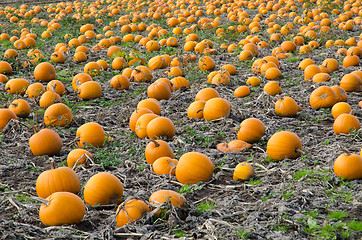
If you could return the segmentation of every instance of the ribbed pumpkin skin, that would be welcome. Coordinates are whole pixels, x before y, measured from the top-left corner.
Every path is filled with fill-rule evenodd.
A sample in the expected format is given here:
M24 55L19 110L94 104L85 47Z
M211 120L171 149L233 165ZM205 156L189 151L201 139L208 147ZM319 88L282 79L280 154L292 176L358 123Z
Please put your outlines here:
M82 99L92 99L96 98L101 97L102 93L102 88L100 84L98 82L94 81L88 81L86 82L81 84L78 89L78 97Z
M161 107L157 99L153 98L149 98L147 99L141 100L137 105L137 109L141 108L145 108L150 110L154 113L158 115L161 114Z
M239 129L237 137L238 137L238 140L242 140L249 143L253 143L257 142L261 139L265 132L265 126L261 120L254 118L248 118L243 121L240 125L240 129Z
M9 110L13 111L17 116L21 118L25 118L29 116L31 111L31 108L29 104L26 100L22 99L15 99L9 106Z
M172 159L169 157L160 157L152 164L152 168L155 173L159 175L167 174L171 175L175 175L175 167L177 166L178 162L176 159Z
M171 158L175 158L174 154L171 147L170 147L168 143L162 140L153 140L146 146L145 153L145 157L148 164L153 164L158 158L162 157L167 156Z
M59 167L59 168L48 170L43 172L39 175L37 179L36 186L37 195L42 198L46 198L50 195L55 192L71 192L75 194L79 192L81 187L79 178L75 172L71 168L67 167Z
M335 174L345 179L350 179L352 180L357 179L361 179L362 177L362 157L356 154L349 154L343 153L335 160L334 165L334 170Z
M206 101L213 98L220 98L220 96L218 92L215 89L211 88L205 88L203 89L202 89L197 93L195 97L195 101L201 100Z
M53 65L47 62L43 62L41 63L35 67L34 72L34 76L36 80L41 81L50 81L54 79L55 79L56 74L55 69Z
M102 172L92 176L88 181L84 188L84 199L87 204L92 205L100 204L101 205L116 204L120 202L122 198L123 194L123 186L121 182L117 177L110 173Z
M135 130L136 135L140 138L146 138L147 136L147 126L149 122L155 118L159 117L159 116L153 113L148 113L144 114L137 120Z
M275 105L275 111L277 115L292 117L296 115L301 109L294 99L290 97L283 97L283 98L278 100Z
M55 103L57 104L53 104L47 108L44 114L44 123L48 126L65 126L69 125L72 121L72 115L71 111L68 106L62 103Z
M60 136L53 130L45 128L41 130L37 133L30 137L29 141L29 145L32 152L34 156L49 155L54 155L59 153L62 147L62 142Z
M176 177L179 182L185 184L192 184L196 183L200 181L206 182L210 179L212 175L214 170L214 166L211 160L205 155L201 153L195 152L189 152L182 155L176 168Z
M147 128L147 130L146 128L148 138L152 139L156 139L161 137L163 136L167 136L167 139L171 139L175 134L175 127L173 123L169 118L163 117L158 117L153 119L148 123Z
M219 98L212 98L205 103L203 114L205 120L215 120L219 119L223 117L228 117L230 113L230 107L225 99Z
M93 157L90 152L84 149L75 149L70 152L69 153L67 157L67 164L69 168L73 168L79 158L82 158L78 161L77 166L82 164L86 165L87 161L87 157L93 159Z
M139 118L144 114L149 113L153 113L152 110L145 108L137 108L132 114L129 121L129 126L132 132L133 131L134 133L136 125L138 118Z
M206 102L204 101L200 100L198 101L192 102L189 106L187 110L188 117L189 119L196 118L203 118L203 110Z
M149 199L150 204L157 205L159 205L163 203L163 202L170 201L173 206L178 207L183 207L186 201L185 197L178 193L172 190L158 190L151 195Z
M286 158L293 159L294 159L300 156L301 154L300 150L302 150L302 144L298 136L295 134L291 132L285 131L281 131L283 132L278 132L273 135L269 140L267 144L267 153L270 158L276 160L282 160Z
M66 224L77 224L82 220L85 213L85 207L84 203L81 198L74 194L69 192L55 192L46 199L50 201L49 205L42 204L39 211L39 217L43 224L51 226L56 226Z
M117 216L116 217L117 226L120 227L140 218L141 218L144 213L150 211L150 208L144 201L136 199L129 199L123 206L121 205L118 207L116 212L118 212ZM122 207L121 211L119 209Z
M358 119L354 116L350 114L343 113L336 118L333 125L333 129L336 134L344 133L347 134L352 130L359 130L360 128L360 123Z
M11 119L15 119L16 120L18 119L15 113L8 109L0 109L0 131L6 126Z
M319 87L312 92L309 99L311 107L316 109L323 108L328 108L333 106L337 101L337 96L333 89L327 86L322 86L320 87Z
M105 133L102 127L102 126L97 123L93 122L88 122L90 123L86 123L79 127L76 133L76 138L80 137L78 142L77 140L78 147L82 148L84 147L84 143L86 143L90 144L95 147L103 146L104 144L105 137Z

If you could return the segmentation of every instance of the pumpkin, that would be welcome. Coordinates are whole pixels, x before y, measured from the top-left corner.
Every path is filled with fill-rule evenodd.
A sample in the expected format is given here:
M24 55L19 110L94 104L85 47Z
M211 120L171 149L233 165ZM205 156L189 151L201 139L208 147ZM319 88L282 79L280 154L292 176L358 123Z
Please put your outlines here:
M9 110L10 110L15 113L18 117L25 118L29 116L31 111L31 108L29 104L26 100L21 99L17 99L13 101L12 102L9 106Z
M53 226L61 225L66 224L77 224L82 220L85 213L85 207L84 203L82 199L73 193L67 192L55 192L48 197L44 200L44 204L41 205L39 212L39 216L42 223L46 225Z
M30 85L29 85L26 91L26 93L28 96L28 98L35 98L41 95L45 92L45 88L42 83L36 82L38 83L34 83Z
M362 157L356 154L344 153L343 153L335 160L334 165L334 170L335 174L345 179L349 179L351 180L358 179L362 178Z
M53 65L47 62L42 62L35 67L34 72L34 76L36 80L41 81L47 81L47 82L52 80L55 79L56 74L55 69Z
M173 76L174 77L181 77L183 75L182 70L180 67L176 66L174 67L173 67L169 70L168 75L169 77Z
M112 68L115 70L121 70L126 67L127 62L126 61L123 57L117 57L113 59L112 64Z
M5 85L8 81L9 80L7 76L3 74L0 73L0 83L5 83Z
M268 68L265 72L265 78L269 80L274 80L280 78L282 76L281 72L278 68L274 67L272 67Z
M243 120L240 125L240 128L236 137L240 140L250 143L254 143L259 141L264 134L265 132L265 126L261 120L254 118L250 118Z
M30 84L29 84L28 80L21 78L18 78L14 79L10 79L5 85L5 91L11 94L15 94L24 95L27 89Z
M130 82L128 78L122 75L117 75L113 77L112 78L110 81L110 86L115 89L119 90L128 89L130 86Z
M347 67L346 68L353 66L358 66L360 62L360 58L358 56L354 55L349 55L345 57L344 56L343 63L343 67Z
M150 121L158 117L160 117L159 116L153 113L146 113L139 117L136 123L135 130L136 135L140 138L143 138L147 137L147 126Z
M294 99L290 97L281 97L275 104L275 111L277 115L291 117L295 116L298 112L302 110L300 106L296 103Z
M162 114L161 113L161 108L158 100L154 98L150 98L142 100L137 104L137 109L141 108L145 108L150 110L154 113L158 115Z
M130 129L134 132L135 130L135 128L138 118L144 114L149 113L153 113L150 109L144 108L137 108L131 115L129 122Z
M161 82L166 84L169 88L172 93L174 89L173 88L172 84L170 80L166 78L161 78L157 79L154 83L158 83Z
M360 128L360 123L358 119L354 116L350 114L344 113L342 113L336 118L333 125L333 129L336 134L340 134L341 133L347 134L351 132L353 130L359 130Z
M300 62L298 66L298 69L305 70L306 67L310 65L314 65L315 64L313 60L308 58L306 58Z
M165 117L158 117L153 119L147 124L147 134L148 138L153 139L161 138L162 137L166 136L167 139L172 139L175 133L175 127L173 123L169 118Z
M4 129L10 120L13 119L17 120L18 119L15 113L9 109L2 108L2 110L0 107L0 131Z
M161 56L156 56L152 58L148 61L148 66L151 71L156 70L154 69L159 69L163 68L165 59Z
M65 57L63 53L61 52L54 52L51 56L51 61L57 63L64 63L65 61Z
M272 137L268 140L267 145L267 151L268 157L269 157L274 160L282 160L286 158L293 159L297 158L301 155L302 145L302 144L298 136L294 133L287 131L283 131L273 134Z
M205 71L212 70L215 68L215 63L213 59L211 57L207 56L204 56L199 59L199 67L201 71Z
M52 91L45 91L41 96L39 102L40 107L45 109L52 105L53 104L62 102L61 101L61 97L56 93Z
M72 121L72 113L68 106L62 103L55 103L57 104L53 104L47 108L44 114L44 122L46 126L65 126L69 125Z
M116 213L116 222L118 227L121 227L138 219L142 217L145 212L150 212L150 208L149 207L144 201L137 199L131 199L126 202L118 207Z
M77 92L80 85L88 81L93 81L92 77L89 74L85 73L80 73L76 75L73 78L72 82L72 86L74 90L75 91Z
M220 96L218 92L213 88L206 88L199 90L200 91L196 94L195 101L197 101L201 100L206 102L207 101L213 98L220 98Z
M84 149L74 149L68 154L67 159L67 164L69 168L73 168L75 164L77 166L82 164L83 165L87 165L87 161L90 159L94 159L93 158L92 154L88 151Z
M79 177L77 175L71 168L67 167L63 167L55 168L55 165L53 161L51 161L51 170L43 171L38 177L36 183L36 191L38 196L42 198L46 198L50 195L55 192L71 192L77 194L81 189Z
M80 148L83 148L85 144L89 144L94 147L99 147L104 145L105 137L105 133L102 126L95 122L88 122L79 127L76 132L77 144Z
M189 119L196 118L203 118L203 110L206 102L201 100L197 100L199 101L192 102L189 106L187 110L187 114Z
M324 60L322 64L324 66L329 68L332 72L336 71L339 67L339 64L337 60L332 58L328 58Z
M175 158L174 154L171 147L170 147L168 143L162 140L151 140L150 144L149 142L145 149L145 157L148 164L153 164L155 160L156 160L161 157L165 157L167 156L173 159Z
M331 76L327 73L317 73L317 74L313 76L312 81L315 82L326 82L330 80L331 78Z
M53 80L49 82L48 81L47 87L47 91L51 91L55 92L61 96L65 93L66 90L64 85L61 81L57 80Z
M190 88L190 85L188 81L183 77L176 77L170 80L170 81L173 87L173 90L178 90L182 88Z
M165 202L169 202L174 206L180 208L181 208L185 205L186 201L185 197L178 193L174 191L170 190L159 190L151 194L149 201L149 202L153 208L155 208ZM155 215L157 215L162 211L160 211Z
M268 93L269 95L273 96L277 94L280 94L282 91L281 87L280 87L278 82L274 81L269 81L266 85L265 83L264 89L263 87L264 92Z
M333 89L327 86L320 86L311 93L309 100L311 107L316 109L323 108L327 108L331 107L337 102L337 98L336 94Z
M81 84L78 89L77 92L77 94L79 98L89 100L87 99L92 99L101 97L102 93L102 88L100 84L98 82L94 81L88 81L86 82Z
M347 113L347 114L351 113L352 109L350 105L347 103L343 102L339 102L337 103L332 107L331 112L334 119L338 118L337 117L343 113Z
M321 73L321 71L320 67L314 64L311 64L307 66L304 70L304 77L305 81L307 81L313 78L317 73Z
M233 175L233 180L236 181L240 179L241 180L246 181L253 177L255 174L255 172L253 168L249 163L245 162L241 162L235 167Z
M217 149L220 151L225 152L236 152L241 151L245 149L250 148L251 146L250 144L244 141L240 140L234 140L228 143L221 143L217 145Z
M147 89L147 93L149 98L154 98L158 100L167 100L170 98L171 94L170 88L169 87L166 83L162 82L158 82L150 85Z
M347 92L359 91L361 86L361 79L358 75L352 74L347 74L343 76L340 82L340 87L344 89Z
M176 160L166 156L167 157L161 157L155 160L152 165L152 168L155 173L159 175L167 174L170 175L175 175L175 169L178 163L178 161Z
M0 61L0 73L3 74L7 75L12 73L12 67L8 62L4 61Z
M259 86L261 82L259 78L257 77L251 77L247 80L246 84L250 84L250 86L254 87Z
M102 70L102 67L96 62L88 62L84 67L84 73L86 73L93 77L94 76L95 76L99 75L101 70Z
M132 71L131 75L131 79L136 82L147 82L151 81L153 77L152 76L151 70L148 67L144 66L138 66Z
M118 204L121 200L123 195L123 186L120 180L114 175L110 173L105 172L101 172L94 175L89 179L84 188L84 201L91 206L98 205Z
M44 128L30 137L29 141L29 145L32 153L36 156L47 155L55 155L59 153L62 147L62 142L60 137L55 131L50 129Z
M346 91L342 88L336 85L331 87L335 93L337 97L337 102L342 102L343 100L343 102L347 101L348 96L347 95Z
M211 160L205 155L201 153L195 152L190 152L183 154L180 158L176 168L176 177L179 182L183 184L192 184L196 183L200 181L206 182L210 179L212 175L214 170L214 166Z
M213 98L209 100L205 103L205 104L203 112L203 117L204 115L205 120L216 120L224 117L228 117L230 113L230 106L227 100L220 98Z
M85 52L76 52L73 57L74 61L77 63L86 62L87 60L87 56Z

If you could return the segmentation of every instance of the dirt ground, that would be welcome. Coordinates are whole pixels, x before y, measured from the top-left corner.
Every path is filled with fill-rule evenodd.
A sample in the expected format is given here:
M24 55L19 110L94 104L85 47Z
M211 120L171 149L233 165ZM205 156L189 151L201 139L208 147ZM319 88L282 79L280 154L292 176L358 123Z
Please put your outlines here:
M123 200L134 197L147 201L152 193L163 188L181 192L187 200L187 207L183 209L169 208L164 218L158 219L149 214L131 224L118 228L115 222L116 206L95 207L87 206L86 214L79 225L49 227L42 224L38 215L40 204L30 197L36 196L35 185L38 175L49 168L49 156L36 157L32 155L28 143L29 137L34 133L30 123L39 122L37 128L43 127L42 113L33 111L30 117L22 120L25 124L0 137L0 208L0 239L175 239L241 239L361 239L361 232L345 227L338 227L340 223L362 222L362 185L360 180L344 181L333 174L333 162L341 153L340 148L360 154L362 138L361 131L338 135L333 132L333 118L329 109L313 110L309 104L309 95L316 87L324 85L338 85L342 76L355 70L361 70L361 67L341 68L332 74L332 79L327 83L312 83L303 81L303 72L297 68L301 58L309 57L319 64L327 57L334 57L337 47L316 49L313 54L280 60L283 78L278 80L283 90L282 96L292 96L303 109L295 118L282 117L275 115L274 104L280 96L271 97L262 92L267 80L262 78L261 86L251 88L250 98L238 99L233 96L233 89L245 84L248 78L255 75L250 72L250 64L240 62L236 54L219 51L218 55L212 56L218 66L229 63L237 65L237 74L231 77L231 86L213 86L221 96L232 103L231 117L214 121L188 119L186 111L199 89L212 86L206 83L206 74L199 71L195 62L184 68L185 78L189 80L191 88L172 92L170 100L161 100L162 115L171 119L176 127L175 137L168 141L178 159L183 153L194 151L203 153L211 159L216 167L211 181L183 187L174 177L156 175L145 161L144 150L149 140L139 139L128 127L129 118L140 100L147 98L146 89L150 83L131 83L130 89L119 91L109 88L109 80L113 73L111 68L93 79L101 83L103 91L102 98L85 102L81 101L71 87L71 80L74 75L83 71L83 66L72 64L56 65L57 76L61 77L69 92L61 100L72 108L74 118L71 124L64 128L53 128L61 136L63 147L59 155L51 157L58 166L65 165L68 153L77 146L74 142L76 129L86 122L95 121L103 126L106 133L114 141L107 141L104 147L87 149L94 155L95 164L87 168L77 167L76 171L83 187L89 178L96 173L106 171L118 176L124 185ZM237 129L241 121L251 117L259 118L265 125L266 131L260 142L239 153L223 153L216 149L216 144L237 139ZM296 159L287 159L279 162L267 161L266 142L277 130L286 130L296 133L301 139L303 146L302 156ZM251 163L256 172L254 180L244 182L232 180L234 166L243 161ZM362 96L361 92L348 93L348 102L352 107L358 120L362 120L362 114L358 104ZM105 52L92 53L88 56L89 61L107 58ZM12 77L25 76L31 83L36 81L30 73L19 72ZM165 75L165 69L153 71L153 81ZM6 107L13 98L1 98L0 107ZM271 49L261 50L260 57L270 54ZM344 212L343 218L333 217L335 212ZM358 36L359 30L350 34ZM5 51L4 47L0 45L0 52ZM32 102L32 109L37 108Z

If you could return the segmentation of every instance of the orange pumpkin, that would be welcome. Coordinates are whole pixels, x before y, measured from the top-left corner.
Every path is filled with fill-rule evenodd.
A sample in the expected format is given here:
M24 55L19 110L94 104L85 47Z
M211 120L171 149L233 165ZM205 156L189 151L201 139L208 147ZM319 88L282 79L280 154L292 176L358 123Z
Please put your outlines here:
M328 108L333 106L337 101L337 96L333 89L327 86L321 86L314 90L311 94L309 100L311 107L316 109L323 108Z
M56 73L55 69L53 65L47 62L42 62L35 67L34 72L34 76L36 80L41 81L47 81L47 82L52 80L55 79Z
M75 164L76 166L81 165L81 164L86 166L87 164L87 162L90 158L92 161L93 157L92 154L88 151L84 149L74 149L68 154L67 159L67 164L69 168L73 168Z
M145 212L150 212L150 208L144 201L136 199L131 199L129 200L123 204L122 204L117 208L116 221L118 227L121 227L138 219L142 217Z
M263 123L263 122L258 119L254 118L249 118L244 120L243 120L241 124L240 123L240 128L237 135L238 139L249 143L254 143L259 141L264 134L266 129L264 124Z
M362 177L362 157L356 154L343 153L335 160L334 165L334 170L335 174L345 179L348 179L352 180L357 179L361 179Z
M153 113L146 113L139 117L136 123L135 130L136 135L140 138L143 138L147 137L147 126L150 121L158 117L160 117L159 116Z
M228 101L224 99L220 98L212 98L205 103L203 114L205 119L208 120L214 120L219 119L224 117L228 117L230 113L230 106Z
M151 194L149 201L149 202L153 208L155 208L165 202L169 202L170 203L175 207L177 207L182 208L186 202L186 201L185 197L178 193L174 191L170 190L159 190ZM157 215L162 211L160 211L155 214Z
M78 87L77 94L79 98L89 100L87 99L92 99L101 97L102 93L102 88L100 84L98 82L94 81L88 81L83 83Z
M200 181L206 182L211 178L214 170L214 166L211 160L205 155L201 153L195 152L189 152L182 155L179 160L178 164L176 168L176 177L179 182L183 184L194 184Z
M295 116L298 112L302 110L302 108L297 104L293 98L289 97L281 97L275 104L275 111L277 115L291 117Z
M25 118L29 116L31 111L31 108L29 104L26 100L21 99L17 99L13 101L12 102L9 106L9 110L10 110L15 113L18 117Z
M141 108L145 108L150 110L154 113L158 115L162 114L161 113L161 108L158 100L154 98L150 98L142 100L137 104L137 109Z
M36 187L37 195L42 198L46 198L50 195L55 192L71 192L76 194L80 191L81 187L79 178L75 172L71 168L67 167L63 167L55 168L55 165L53 161L51 161L51 170L43 171L38 177L36 183Z
M29 141L29 145L32 152L34 156L49 155L55 155L59 153L62 147L62 142L60 136L53 130L45 128L36 133L32 136L30 137Z
M9 109L2 108L1 110L0 108L0 131L3 130L10 120L13 119L17 120L18 119L15 113Z
M220 96L218 92L213 88L205 88L203 89L202 89L196 94L195 101L197 101L201 100L206 102L207 101L212 98L220 98Z
M101 172L94 175L89 179L84 188L84 201L88 204L93 206L96 205L100 205L117 204L121 201L123 194L123 186L120 180L114 175L110 173L105 172Z
M153 139L162 138L160 137L165 137L168 139L174 138L173 137L175 133L175 127L173 123L169 118L165 117L159 117L152 119L147 125L147 134L148 138Z
M340 134L341 133L347 134L351 132L353 130L359 130L360 128L360 123L358 119L354 116L350 114L344 113L342 113L336 118L333 125L333 129L336 134Z
M148 164L153 164L158 158L167 156L173 159L175 158L174 154L171 147L170 147L168 143L162 140L151 140L151 142L146 146L145 153L145 157Z
M72 113L68 106L62 103L55 103L57 104L53 104L47 108L44 114L44 122L46 126L65 126L69 125L72 121Z
M95 147L103 146L104 145L105 137L105 133L102 126L95 122L88 122L79 127L76 132L77 144L80 148L83 148L85 144L88 144Z
M81 198L73 193L67 192L55 192L48 197L44 200L44 204L41 205L39 212L39 217L43 224L51 226L54 226L66 224L76 224L80 222L83 218L86 209L84 203Z
M300 156L302 148L302 144L298 136L295 134L291 132L287 131L282 131L274 134L272 136L268 141L267 144L267 153L270 158L276 160L282 160L286 158L294 159Z
M236 181L240 179L241 180L246 181L253 177L255 174L255 172L253 168L250 164L246 162L241 162L243 163L240 163L235 167L233 175L233 180Z
M117 75L113 77L112 78L110 81L110 86L118 90L128 89L130 86L130 82L128 78L122 75Z
M171 176L171 175L175 175L176 165L177 167L178 161L176 160L166 156L167 157L161 157L155 160L156 161L152 164L152 168L155 173L159 175L167 174Z

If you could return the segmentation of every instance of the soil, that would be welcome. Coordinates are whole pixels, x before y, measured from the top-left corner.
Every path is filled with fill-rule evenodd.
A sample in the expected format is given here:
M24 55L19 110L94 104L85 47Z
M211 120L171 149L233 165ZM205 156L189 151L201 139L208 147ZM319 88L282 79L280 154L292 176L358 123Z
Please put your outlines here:
M302 70L296 70L301 59L309 57L319 64L327 57L333 57L338 48L323 48L314 50L313 54L301 56L297 55L295 60L289 59L280 60L283 78L278 81L283 90L282 95L271 97L263 93L263 87L267 80L262 78L261 86L251 88L250 98L238 99L233 96L233 89L245 84L248 78L255 75L251 72L249 63L241 63L236 54L219 51L213 58L218 66L231 63L237 66L237 74L231 77L231 86L212 86L206 82L206 73L199 72L196 61L183 68L191 87L172 92L170 100L161 100L162 115L171 119L176 127L176 135L168 141L178 159L183 153L197 151L207 155L215 165L215 171L210 181L187 186L180 184L174 176L159 176L153 173L151 166L146 164L143 151L150 140L138 138L129 128L128 122L139 101L148 97L146 89L150 83L131 83L129 90L114 90L109 87L109 80L113 73L110 68L94 79L101 83L103 91L101 99L81 101L71 87L71 78L83 70L83 65L73 63L56 66L58 76L64 80L68 93L62 97L62 101L72 106L74 118L70 126L54 128L61 137L63 144L61 152L55 156L33 156L28 145L29 138L34 133L32 125L39 129L43 128L42 111L31 102L33 111L29 118L19 120L25 123L0 136L0 207L0 239L173 239L179 237L183 239L294 239L329 238L311 231L311 222L316 221L319 226L333 225L339 222L362 221L362 185L360 180L346 181L333 174L333 162L341 153L341 147L359 155L362 136L360 131L337 135L333 131L333 118L329 109L313 110L309 104L309 95L316 87L324 85L338 85L342 76L355 70L360 70L360 66L345 68L341 67L331 75L332 79L326 83L304 82ZM91 207L87 205L86 213L80 224L65 226L46 226L41 223L38 213L40 204L30 196L36 196L35 183L40 173L48 169L50 157L59 166L65 165L68 153L75 148L75 132L80 125L92 121L98 122L112 140L106 141L105 147L88 149L94 157L94 164L86 168L80 167L75 168L82 184L81 197L87 180L96 173L104 171L114 174L122 181L124 189L123 201L134 197L147 201L152 193L163 188L181 192L187 200L187 206L181 210L168 205L166 213L162 218L156 218L152 212L132 223L120 228L115 224L116 205ZM186 110L198 91L206 87L214 87L222 97L230 101L232 108L231 116L214 121L188 119ZM223 153L216 149L216 144L237 139L237 130L242 120L252 117L260 119L266 125L266 131L260 142L253 144L251 148L235 153ZM299 136L303 145L302 157L275 162L267 160L266 147L268 139L279 130L291 131ZM292 96L303 109L296 117L280 117L275 114L274 104L280 96ZM245 182L232 180L234 166L246 160L255 168L255 179ZM347 99L359 121L362 117L358 103L361 99L361 92L350 92ZM91 52L88 56L89 61L106 58L106 52ZM19 72L11 78L24 76L32 83L36 80L30 72ZM329 218L331 212L341 211L347 214L343 219ZM153 71L153 81L165 75L165 68ZM339 230L331 233L331 239L346 239ZM350 230L349 239L360 239L360 232ZM259 58L270 54L272 49L262 50ZM6 107L15 97L0 103ZM212 204L211 209L201 209L206 203ZM296 177L303 170L307 171L304 175ZM352 32L354 37L360 32Z

